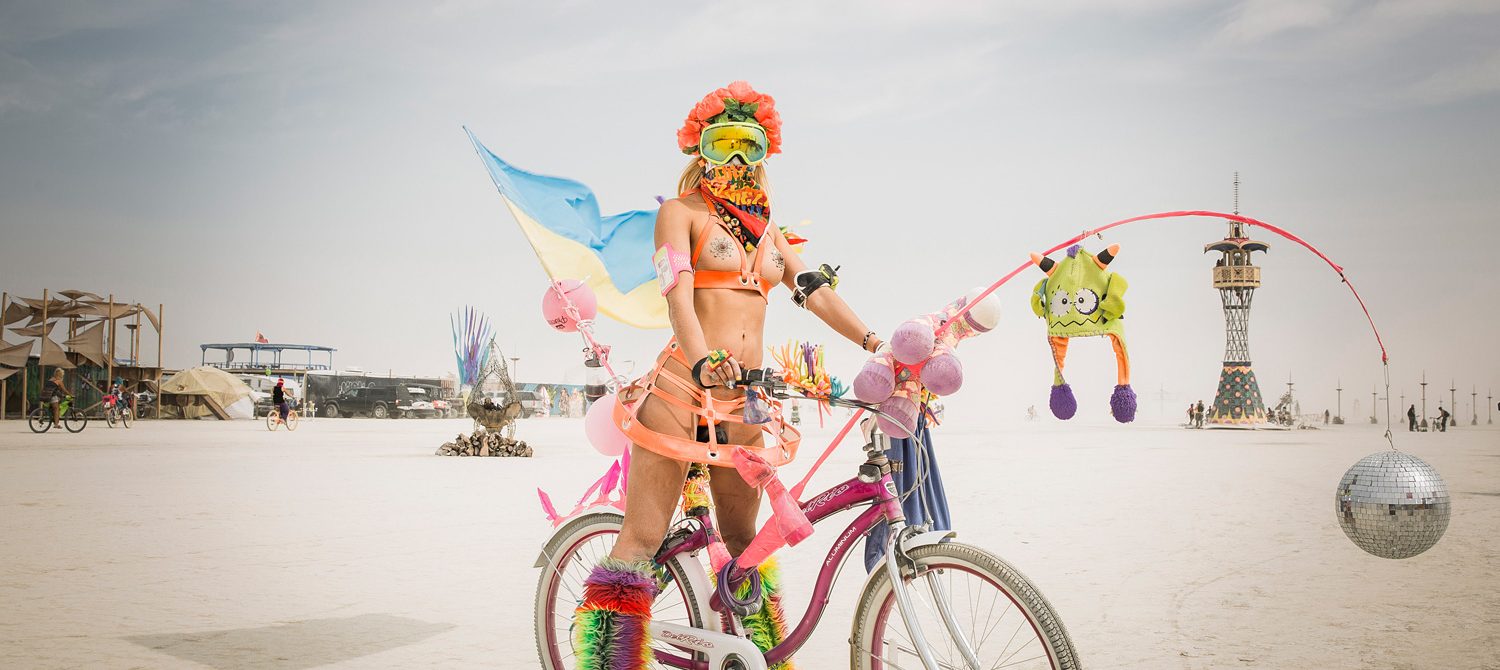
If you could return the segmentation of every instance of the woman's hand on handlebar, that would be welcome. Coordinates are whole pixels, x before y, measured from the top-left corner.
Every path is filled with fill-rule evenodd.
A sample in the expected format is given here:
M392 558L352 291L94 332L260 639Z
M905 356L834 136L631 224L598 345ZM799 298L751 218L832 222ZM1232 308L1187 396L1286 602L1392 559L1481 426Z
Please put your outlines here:
M732 386L741 376L742 370L736 358L731 354L722 362L710 369L707 365L703 365L697 381L706 388L718 386Z

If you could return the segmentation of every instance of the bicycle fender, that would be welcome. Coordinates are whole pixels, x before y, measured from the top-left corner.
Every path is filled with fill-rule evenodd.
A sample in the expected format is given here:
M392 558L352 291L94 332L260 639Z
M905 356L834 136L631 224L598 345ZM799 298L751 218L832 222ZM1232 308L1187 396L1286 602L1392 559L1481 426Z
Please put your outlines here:
M907 552L918 547L929 545L938 544L949 539L957 537L957 532L949 530L947 531L929 531L917 534L901 541L901 548L903 552Z

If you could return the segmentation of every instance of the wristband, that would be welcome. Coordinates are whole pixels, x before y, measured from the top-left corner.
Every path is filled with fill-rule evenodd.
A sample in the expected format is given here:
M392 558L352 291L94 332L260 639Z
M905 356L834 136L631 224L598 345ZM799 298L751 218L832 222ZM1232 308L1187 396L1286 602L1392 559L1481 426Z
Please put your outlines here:
M862 340L861 346L864 351L870 351L869 346L870 338L875 335L875 331L871 330L866 332Z

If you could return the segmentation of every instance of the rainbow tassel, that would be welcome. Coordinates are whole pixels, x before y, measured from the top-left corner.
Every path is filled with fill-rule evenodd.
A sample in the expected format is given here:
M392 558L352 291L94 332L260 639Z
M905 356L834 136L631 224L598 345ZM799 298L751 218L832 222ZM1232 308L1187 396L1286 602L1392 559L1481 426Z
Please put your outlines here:
M606 556L585 581L584 600L575 613L574 640L578 661L577 670L644 670L653 660L648 626L651 616L651 605L661 589L656 573L649 562L628 562Z
M774 558L769 558L758 567L761 577L763 604L759 611L742 619L751 640L762 652L767 651L786 640L788 629L781 600L781 582L778 564ZM768 670L795 670L792 662L788 660L771 666ZM750 582L746 580L737 595L742 598L748 595Z

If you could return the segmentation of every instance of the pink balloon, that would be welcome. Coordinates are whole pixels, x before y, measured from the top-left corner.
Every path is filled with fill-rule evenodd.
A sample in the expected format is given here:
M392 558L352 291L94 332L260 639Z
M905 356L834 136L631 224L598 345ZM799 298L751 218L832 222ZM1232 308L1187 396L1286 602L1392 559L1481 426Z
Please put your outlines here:
M855 395L860 401L868 403L879 403L890 397L895 388L894 372L892 368L888 357L876 357L868 360L855 378L853 384L853 390Z
M945 346L939 346L934 355L923 367L921 373L921 382L933 393L940 396L952 395L961 388L963 381L963 368L959 359L953 351Z
M881 430L894 439L903 439L908 437L908 432L915 432L918 407L914 401L902 395L897 395L889 398L880 404L879 408L882 412L892 415L899 424L894 424L884 416L877 416L877 425Z
M917 319L903 322L892 334L890 343L891 352L897 361L909 365L914 365L931 357L936 342L933 328L927 322Z
M617 393L609 393L593 403L587 411L584 423L585 434L590 443L599 453L612 458L622 455L630 444L629 439L614 421L613 415L618 402Z
M580 320L593 320L597 313L597 304L596 297L591 289L580 281L571 279L555 282L545 291L542 303L542 312L547 323L555 329L564 332L576 332ZM566 307L570 301L577 310L577 319L568 314Z

